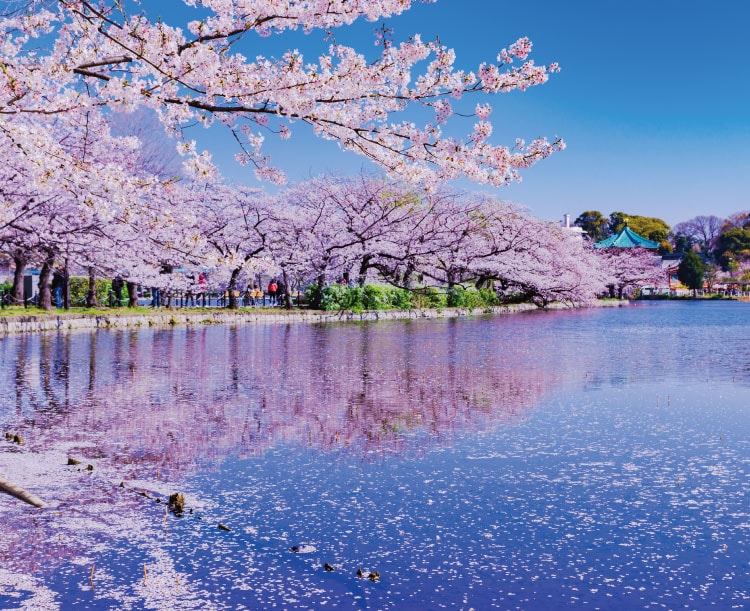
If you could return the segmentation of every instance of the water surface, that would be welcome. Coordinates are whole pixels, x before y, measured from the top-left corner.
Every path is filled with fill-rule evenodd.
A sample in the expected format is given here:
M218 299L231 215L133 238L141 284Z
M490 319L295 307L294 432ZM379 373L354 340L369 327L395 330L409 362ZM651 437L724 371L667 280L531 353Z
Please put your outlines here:
M0 608L390 609L683 608L743 608L750 605L749 571L750 353L747 303L645 303L631 307L438 320L332 324L291 324L83 332L20 336L0 339L1 429L24 436L23 446L0 438L0 475L33 491L53 507L42 511L0 494ZM180 491L186 496L186 512L179 517L165 507L170 493Z

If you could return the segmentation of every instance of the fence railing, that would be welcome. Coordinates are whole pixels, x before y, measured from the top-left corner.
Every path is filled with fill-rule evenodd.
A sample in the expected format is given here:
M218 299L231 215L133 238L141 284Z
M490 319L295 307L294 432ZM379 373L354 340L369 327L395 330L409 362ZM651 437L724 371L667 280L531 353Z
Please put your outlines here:
M228 307L230 300L230 295L228 291L204 291L199 293L179 290L165 291L161 290L157 295L150 292L141 293L138 297L138 305L150 307L189 308L219 308ZM271 307L284 305L283 296L277 299L262 291L235 291L234 295L240 307ZM106 299L106 303L100 303L111 308L128 307L129 297L125 291L121 292L119 297L114 291L110 291ZM11 289L0 289L0 307L4 309L13 304L13 295ZM290 294L293 306L300 306L301 293L293 290ZM70 305L74 307L86 307L86 297L78 299L71 298ZM38 294L34 294L31 298L25 300L24 307L38 305ZM53 307L55 302L53 297Z
M218 308L227 307L230 302L230 293L226 291L207 291L197 292L178 290L167 291L161 290L157 293L145 292L139 295L137 305L151 307L187 308ZM276 298L262 291L235 291L233 295L240 307L271 307L284 305L283 297ZM123 293L118 297L114 292L110 291L107 306L112 307L126 307L129 301L129 297ZM299 306L302 293L293 290L290 294L293 306Z
M12 289L0 289L0 308L4 309L14 304L14 298ZM34 306L38 304L38 294L35 294L30 297L24 299L23 303L24 307Z

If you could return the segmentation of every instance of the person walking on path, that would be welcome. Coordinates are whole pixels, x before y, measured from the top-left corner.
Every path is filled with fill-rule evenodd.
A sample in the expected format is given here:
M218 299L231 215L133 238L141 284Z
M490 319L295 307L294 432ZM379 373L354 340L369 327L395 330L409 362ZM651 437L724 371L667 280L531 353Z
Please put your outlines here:
M63 306L63 292L65 284L65 276L63 271L58 266L53 273L51 286L52 288L56 307L60 310Z
M276 292L278 305L282 306L282 307L286 305L285 299L286 297L286 292L287 288L283 281L283 279L279 279L277 283L277 288Z
M122 291L124 287L124 279L119 275L113 279L112 284L112 289L114 300L114 307L121 307Z

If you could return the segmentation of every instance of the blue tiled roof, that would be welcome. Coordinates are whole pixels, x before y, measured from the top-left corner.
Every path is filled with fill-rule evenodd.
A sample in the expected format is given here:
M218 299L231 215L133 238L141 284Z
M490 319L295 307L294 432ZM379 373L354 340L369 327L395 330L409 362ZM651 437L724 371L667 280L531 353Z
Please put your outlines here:
M613 247L620 248L632 248L639 247L649 249L655 249L659 247L658 243L647 239L635 233L626 225L619 233L594 244L594 248L609 248Z

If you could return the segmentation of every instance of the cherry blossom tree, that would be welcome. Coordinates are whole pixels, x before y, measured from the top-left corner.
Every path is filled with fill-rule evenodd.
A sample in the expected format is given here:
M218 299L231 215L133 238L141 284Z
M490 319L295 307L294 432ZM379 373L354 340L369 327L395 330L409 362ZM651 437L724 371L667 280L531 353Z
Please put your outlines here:
M451 225L446 235L455 240L451 246L442 250L436 255L433 269L424 272L449 287L458 282L472 281L478 287L492 283L504 295L532 301L543 307L553 301L589 302L604 285L597 261L583 242L560 227L532 218L516 205L488 197L471 196L470 205L457 206L446 216Z
M297 272L312 274L324 282L333 276L354 278L360 286L364 285L371 270L376 270L385 278L391 278L392 273L385 261L390 259L408 256L401 242L401 237L415 227L414 218L429 213L430 207L422 205L426 197L412 186L388 180L381 176L362 174L353 178L325 176L316 178L288 191L282 198L281 208L286 210L286 217L279 219L279 227L275 233L280 241L273 248L284 270L294 268L294 258L298 259ZM297 243L293 250L287 247L291 239ZM300 265L300 258L308 258L308 263Z
M212 262L234 288L240 274L261 263L301 277L329 275L354 269L361 284L372 269L385 278L408 285L415 272L436 269L435 257L454 251L456 273L462 277L478 272L460 258L477 250L476 218L441 206L450 199L435 189L435 181L462 177L499 186L520 179L519 171L565 147L561 139L518 140L512 147L490 144L492 106L474 97L525 89L545 82L558 66L539 66L529 59L532 43L523 37L498 53L497 60L469 72L456 67L455 51L416 35L400 43L384 25L375 35L373 51L362 52L335 42L332 32L363 20L375 21L408 11L414 0L305 0L281 5L274 0L184 0L185 10L166 21L127 1L60 0L7 3L0 19L0 154L5 162L0 215L0 245L15 258L18 270L32 260L42 264L42 303L50 307L47 276L55 263L72 260L89 269L92 299L96 273L126 273L132 305L136 282L179 289L185 279L159 272L183 263ZM368 178L347 194L343 184L316 184L320 198L294 190L274 215L249 203L260 199L247 193L233 193L220 203L215 197L194 198L199 188L173 185L174 164L148 146L153 127L142 119L154 116L179 140L179 152L187 158L188 177L222 186L208 152L200 152L184 133L192 124L223 125L238 146L237 161L253 166L257 177L283 183L284 175L263 152L264 137L272 134L286 140L295 124L308 126L319 136L370 159L395 176L429 186L431 192L419 193L396 183ZM275 58L272 38L297 29L325 34L324 46L313 60L294 49ZM463 139L451 135L460 116L474 116L474 125ZM123 129L119 113L130 113L136 128ZM274 220L276 230L272 241L259 228ZM267 249L274 261L258 258ZM257 53L262 42L271 54ZM452 278L448 259L442 269Z
M275 216L275 227L271 241L271 250L283 273L302 279L315 279L319 286L323 286L330 278L340 276L349 270L351 261L348 251L354 241L346 233L340 206L335 198L331 197L324 178L300 185L286 191L280 198L281 205Z
M518 287L522 296L540 306L545 306L553 302L564 302L574 304L585 304L590 303L605 290L607 276L595 251L590 243L558 226L532 219L529 225L537 230L537 248L527 248L523 253L524 257L515 257L515 273L507 284Z
M464 177L498 186L520 178L518 172L564 147L562 140L536 139L527 144L519 139L512 147L490 144L492 107L486 103L463 102L463 97L522 90L545 82L558 65L537 65L529 56L533 44L524 37L498 52L496 63L482 63L474 72L457 69L455 52L436 41L424 42L418 34L399 44L385 28L375 37L376 53L366 54L331 40L314 60L293 49L276 58L257 53L260 40L298 29L328 33L363 19L374 21L403 13L415 0L339 0L280 3L273 0L185 0L185 9L171 23L148 14L141 6L120 1L96 3L85 0L60 0L48 10L35 3L31 10L0 19L0 118L9 125L17 115L81 112L104 105L113 110L130 111L145 105L155 110L168 128L179 135L186 125L223 123L239 145L238 161L253 165L259 178L283 182L283 175L263 152L263 140L270 132L287 139L294 124L306 124L320 137L337 141L342 148L363 155L395 174L418 181ZM455 119L454 106L478 119L463 140L443 133ZM186 140L181 147L191 157L196 175L211 176L210 154L196 152L194 143ZM421 127L413 123L411 109L420 107L431 115Z
M320 289L328 282L344 278L363 286L368 278L376 278L400 286L410 287L413 275L424 272L434 259L449 243L466 238L468 233L456 232L449 219L461 210L455 194L435 191L426 192L412 186L368 174L355 178L320 177L289 190L282 195L271 250L283 273L295 278L314 279ZM446 208L449 201L456 203L456 208Z
M89 139L88 116L84 125L76 123L77 115L40 122L24 122L23 129L15 132L0 132L4 146L2 150L7 169L11 169L13 175L7 177L2 190L4 213L0 219L0 239L12 250L17 266L17 281L23 270L23 262L35 259L41 264L40 287L41 306L49 308L49 294L46 282L55 259L61 257L63 243L69 242L92 228L93 224L107 216L109 207L94 186L96 173L107 170L101 164L82 169L89 146L95 146L95 138ZM19 137L22 132L27 140L36 139L47 153L37 158L27 155ZM17 282L16 301L20 291L20 282ZM20 190L17 183L22 183Z
M602 267L607 277L606 283L610 290L610 296L621 298L628 289L640 287L646 285L657 285L663 282L665 272L661 268L660 262L661 258L649 250L641 248L613 248L596 249L596 254L600 259Z
M25 221L30 217L37 215L40 208L46 205L47 196L39 193L30 179L30 172L23 159L16 155L13 143L0 131L0 154L6 163L0 164L0 250L13 260L15 267L12 295L12 303L23 304L23 275L27 265L33 261L35 249L38 245L37 235L27 230Z
M222 276L226 275L226 289L229 295L228 307L235 310L238 306L239 284L242 273L252 275L272 270L275 266L267 254L269 235L273 230L272 217L273 199L258 190L222 185L194 185L191 194L197 224L196 229L202 236L204 248L199 251L202 263L217 269Z
M417 258L417 267L421 273L441 285L445 285L450 290L457 284L471 280L476 277L474 265L478 260L486 258L496 251L494 243L496 238L501 240L500 231L496 232L490 226L496 218L491 217L486 205L483 209L484 201L477 202L463 201L455 195L452 199L443 200L434 212L438 218L438 231L434 231L430 236L434 244L428 256L422 255Z
M458 201L460 195L446 188L421 192L412 188L398 200L399 209L406 213L402 220L390 229L387 240L382 242L380 249L371 256L370 265L392 284L411 290L415 285L415 279L425 280L431 278L436 281L434 275L429 273L436 258L465 240L468 235L462 230L457 232L454 215L460 215L466 212L467 204L462 205Z
M40 306L51 308L48 281L53 265L69 262L88 269L90 278L89 305L94 305L96 275L102 273L118 273L130 265L137 265L150 257L153 267L170 256L167 251L180 249L175 258L181 258L191 247L190 242L166 234L177 234L192 226L189 211L175 209L185 198L176 194L177 187L153 175L143 157L142 139L112 136L108 120L95 109L84 112L41 117L23 116L15 122L14 129L0 130L0 151L5 161L5 175L0 192L4 204L0 216L0 245L13 256L16 263L16 301L20 302L21 282L24 265L32 261L40 265ZM145 251L151 251L149 257L143 258Z
M120 210L97 238L97 248L86 253L87 259L82 255L79 261L87 260L101 273L111 277L120 276L126 281L130 307L137 305L137 285L159 288L166 293L166 305L170 304L172 292L184 290L190 285L188 278L170 272L185 262L199 260L204 238L196 228L196 214L186 188L176 184L158 182L150 185Z
M464 195L447 191L426 193L414 188L369 176L362 176L356 179L333 179L322 177L296 187L283 195L277 208L279 228L273 231L270 250L280 267L304 278L315 278L320 288L326 282L355 274L360 285L364 284L368 272L374 270L377 278L403 288L413 288L412 281L417 275L427 284L450 289L458 285L494 286L505 294L513 294L543 306L553 301L588 302L605 288L600 262L582 240L558 227L532 218L516 205L483 195Z

